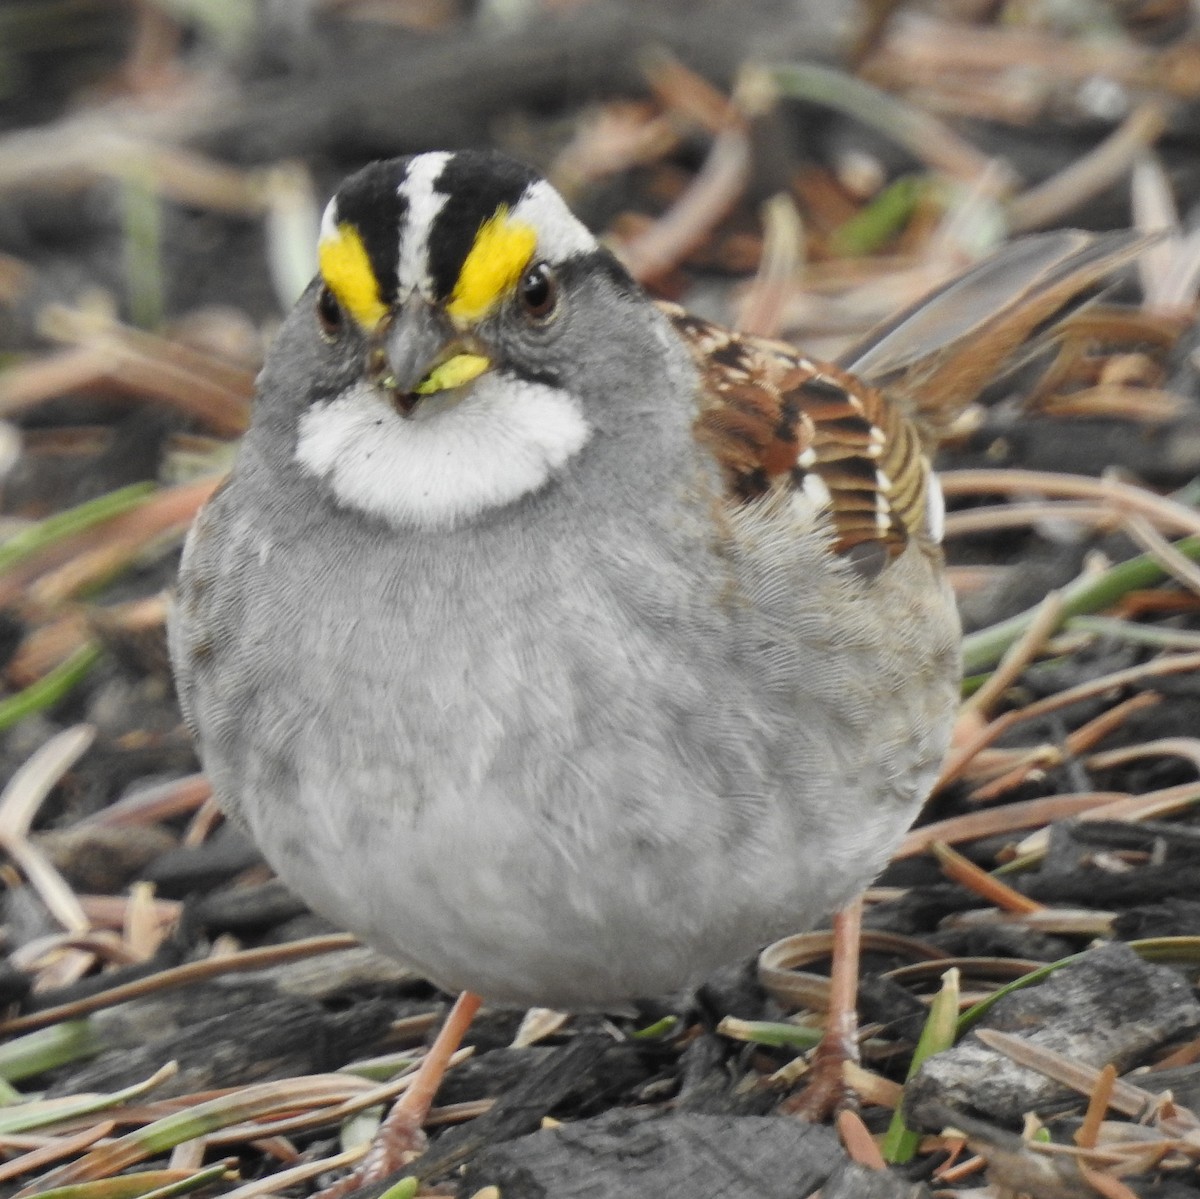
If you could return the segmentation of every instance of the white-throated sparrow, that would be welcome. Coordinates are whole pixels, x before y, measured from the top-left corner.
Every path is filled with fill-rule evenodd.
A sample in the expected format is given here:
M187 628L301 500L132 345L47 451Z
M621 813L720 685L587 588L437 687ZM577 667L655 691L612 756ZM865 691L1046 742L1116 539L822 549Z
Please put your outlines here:
M651 301L537 174L497 154L435 153L371 165L348 180L329 204L321 230L319 275L286 321L260 378L258 403L232 476L197 519L184 556L170 642L182 701L219 801L248 827L279 874L316 909L445 986L509 1004L608 1009L681 987L844 904L880 870L931 787L949 737L958 686L958 624L938 545L943 506L928 458L937 428L971 398L998 358L1129 248L1064 233L1019 243L871 343L858 365L894 384L885 392L781 344L737 335ZM988 352L954 339L975 326L991 328ZM1020 320L993 292L1026 299ZM930 333L933 311L950 334Z

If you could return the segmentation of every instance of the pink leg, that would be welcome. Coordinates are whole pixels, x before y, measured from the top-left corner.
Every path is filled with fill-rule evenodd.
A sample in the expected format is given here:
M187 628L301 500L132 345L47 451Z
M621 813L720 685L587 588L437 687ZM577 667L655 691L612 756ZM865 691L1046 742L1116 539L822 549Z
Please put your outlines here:
M833 916L833 949L831 969L830 1001L825 1032L814 1054L808 1082L802 1091L786 1099L780 1106L780 1111L801 1116L814 1121L825 1120L854 1099L845 1083L843 1069L845 1062L858 1062L856 1001L861 937L862 897L858 896Z
M397 1101L381 1125L366 1156L350 1174L321 1191L313 1199L339 1199L362 1187L374 1184L396 1172L424 1148L425 1139L422 1127L441 1083L450 1059L459 1047L482 1002L480 996L464 991L458 997L407 1089Z

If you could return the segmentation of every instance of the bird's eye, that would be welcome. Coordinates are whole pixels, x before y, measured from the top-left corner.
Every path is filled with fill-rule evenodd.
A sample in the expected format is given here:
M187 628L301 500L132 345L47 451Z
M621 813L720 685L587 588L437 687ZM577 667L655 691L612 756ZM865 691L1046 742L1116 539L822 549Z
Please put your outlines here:
M544 320L552 314L557 306L558 296L558 286L554 275L544 263L538 263L531 267L521 279L518 290L522 305L527 315L538 320Z
M329 286L322 286L318 294L316 305L317 318L323 335L328 339L333 339L340 332L343 321L343 316L341 306Z

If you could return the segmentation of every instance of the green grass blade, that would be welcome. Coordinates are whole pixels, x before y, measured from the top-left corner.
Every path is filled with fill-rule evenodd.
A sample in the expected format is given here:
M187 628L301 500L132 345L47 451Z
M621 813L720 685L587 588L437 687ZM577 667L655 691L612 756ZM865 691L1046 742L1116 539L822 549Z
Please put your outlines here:
M0 731L8 729L32 713L52 707L73 689L91 670L103 655L99 645L89 643L73 653L69 658L33 684L0 702Z
M720 1023L717 1030L721 1034L735 1040L805 1051L813 1048L820 1043L823 1034L821 1028L811 1028L782 1022L750 1021L726 1016Z
M1148 553L1115 565L1098 575L1084 577L1062 590L1062 619L1093 614L1113 606L1129 592L1155 585L1166 577L1163 567ZM969 675L993 666L1013 642L1023 634L1039 611L1036 606L1006 620L966 636L963 641L963 670ZM1200 537L1188 537L1172 543L1174 549L1193 560L1200 560Z
M125 487L61 512L53 514L11 536L0 547L0 573L47 547L139 506L157 490L156 483L142 482Z
M18 1037L0 1046L0 1078L12 1082L37 1075L68 1063L94 1056L106 1048L88 1020L71 1020Z
M930 1056L953 1046L957 1033L957 1017L959 1002L959 970L951 967L942 977L942 987L934 998L905 1079L911 1079ZM884 1140L882 1150L885 1160L896 1165L911 1161L919 1142L919 1135L905 1125L902 1103L895 1110Z
M97 1113L138 1098L173 1075L178 1069L173 1061L142 1082L115 1092L54 1100L38 1100L0 1111L0 1136L27 1132L63 1121Z

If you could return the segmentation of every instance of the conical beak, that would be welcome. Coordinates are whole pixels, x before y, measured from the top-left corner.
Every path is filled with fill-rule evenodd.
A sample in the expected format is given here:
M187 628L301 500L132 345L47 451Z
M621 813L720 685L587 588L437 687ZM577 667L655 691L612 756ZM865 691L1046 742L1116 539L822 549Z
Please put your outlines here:
M384 319L374 337L369 359L369 372L372 382L390 393L393 402L402 415L409 415L423 397L465 385L493 365L477 342L459 333L442 310L417 297L413 297Z

